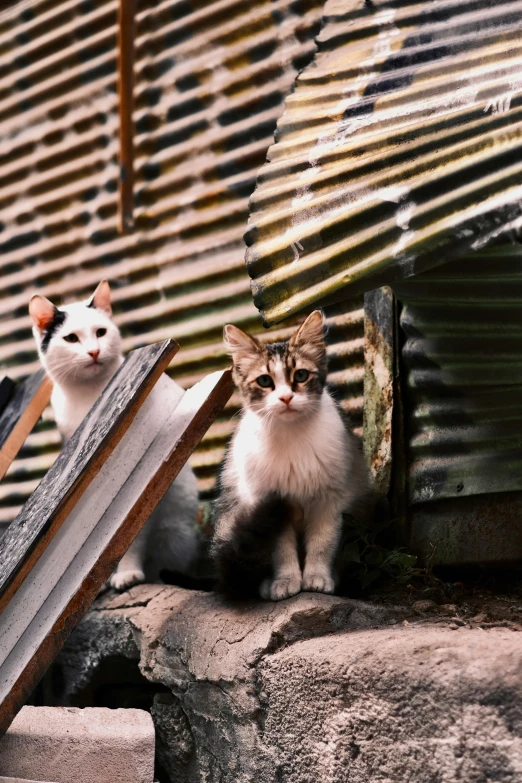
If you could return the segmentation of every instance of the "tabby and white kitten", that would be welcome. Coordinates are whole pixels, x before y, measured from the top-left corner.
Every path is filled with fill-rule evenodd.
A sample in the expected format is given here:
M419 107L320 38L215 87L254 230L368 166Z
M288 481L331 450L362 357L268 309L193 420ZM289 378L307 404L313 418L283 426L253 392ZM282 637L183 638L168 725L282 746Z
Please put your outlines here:
M371 512L372 498L366 466L356 440L347 428L339 409L326 388L327 364L323 314L315 310L288 341L264 345L231 324L224 327L225 343L232 356L234 379L241 395L243 411L222 467L215 531L212 549L224 591L233 590L230 580L251 585L258 578L257 588L264 599L280 600L304 591L332 593L335 587L333 565L341 534L343 511L361 519ZM301 538L303 546L302 568L298 544ZM270 560L264 562L268 543Z
M33 331L41 361L54 384L51 401L55 419L65 444L83 420L123 361L120 331L112 319L110 286L103 280L89 300L64 306L59 309L44 297L35 294L30 301L29 310L34 324ZM194 525L198 508L198 500L196 480L191 468L186 465L160 502L111 577L108 584L117 590L124 590L139 582L158 580L162 569L186 573L197 552L197 537Z

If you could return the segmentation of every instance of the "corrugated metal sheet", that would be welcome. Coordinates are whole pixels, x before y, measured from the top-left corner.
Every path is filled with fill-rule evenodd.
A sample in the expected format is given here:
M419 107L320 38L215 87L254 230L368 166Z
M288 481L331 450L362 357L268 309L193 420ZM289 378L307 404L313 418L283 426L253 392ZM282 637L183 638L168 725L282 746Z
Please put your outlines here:
M138 3L136 147L136 232L122 237L117 231L117 189L116 0L34 0L16 6L0 16L0 363L13 378L22 377L37 367L27 310L28 297L35 290L62 302L89 295L102 275L116 282L114 301L116 320L123 332L125 349L172 335L182 345L171 370L185 387L206 373L227 365L221 342L222 323L230 321L259 332L260 320L251 300L242 236L246 223L248 201L287 94L299 69L312 59L323 0L214 0L148 0ZM331 379L360 426L362 395L362 304L359 299L330 311L332 370ZM0 487L0 519L9 519L55 457L60 442L48 414ZM224 418L214 426L193 459L203 491L210 491L238 401L233 398Z
M497 246L425 273L393 287L402 304L401 324L405 339L402 351L408 415L409 499L410 504L481 494L522 490L522 251L521 247Z
M252 199L247 258L256 305L270 325L310 304L372 288L415 274L472 247L479 247L506 227L519 228L522 211L522 1L506 0L327 0L316 60L300 76L278 124L277 141L269 150L268 162L260 171L257 189Z

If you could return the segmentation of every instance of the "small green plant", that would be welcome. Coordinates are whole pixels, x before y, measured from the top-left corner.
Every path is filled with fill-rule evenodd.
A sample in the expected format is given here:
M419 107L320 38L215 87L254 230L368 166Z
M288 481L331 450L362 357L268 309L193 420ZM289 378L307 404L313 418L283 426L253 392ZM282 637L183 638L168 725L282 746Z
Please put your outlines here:
M366 524L357 523L352 517L345 515L343 535L341 546L340 565L343 575L343 580L355 581L363 590L382 577L387 577L398 583L405 583L418 573L416 556L408 553L404 548L396 545L398 524L399 520L388 519Z

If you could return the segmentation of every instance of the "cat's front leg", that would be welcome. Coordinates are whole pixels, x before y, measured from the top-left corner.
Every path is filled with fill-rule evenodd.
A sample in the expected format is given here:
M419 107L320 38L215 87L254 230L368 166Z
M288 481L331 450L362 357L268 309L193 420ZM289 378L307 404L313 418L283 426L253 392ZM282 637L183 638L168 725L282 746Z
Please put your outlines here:
M340 538L341 528L341 516L336 507L327 504L315 503L308 509L305 522L305 563L303 572L302 591L333 593L335 588L335 581L333 575L333 562Z
M147 525L138 534L109 580L109 586L118 591L122 592L137 584L145 582L144 563L147 538Z
M264 580L260 588L260 596L266 600L278 601L295 595L301 591L302 576L298 556L296 533L292 525L288 524L277 540L272 558L274 575L272 579Z

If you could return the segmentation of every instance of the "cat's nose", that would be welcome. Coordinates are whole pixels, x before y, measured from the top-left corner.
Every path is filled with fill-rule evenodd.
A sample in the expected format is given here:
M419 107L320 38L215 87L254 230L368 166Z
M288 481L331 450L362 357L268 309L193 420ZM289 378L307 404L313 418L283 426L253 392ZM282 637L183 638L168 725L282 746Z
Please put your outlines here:
M88 350L88 355L92 357L95 362L98 359L100 352L98 349L94 349L89 351Z
M281 395L280 394L279 399L287 405L289 405L294 396L292 392L287 394Z

